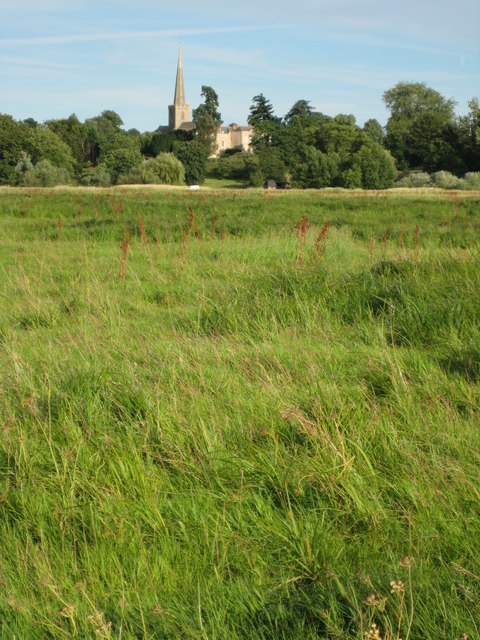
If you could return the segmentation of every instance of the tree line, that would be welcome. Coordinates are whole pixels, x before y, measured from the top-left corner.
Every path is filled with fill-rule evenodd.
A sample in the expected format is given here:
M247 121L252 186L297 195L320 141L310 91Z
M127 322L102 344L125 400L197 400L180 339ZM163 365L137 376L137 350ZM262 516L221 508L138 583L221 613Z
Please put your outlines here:
M260 186L270 179L278 183L301 188L318 188L332 186L381 189L392 186L400 174L405 184L425 184L433 179L440 186L457 186L462 175L466 183L480 188L480 110L478 98L470 100L468 115L457 117L454 112L455 102L422 83L401 82L384 92L383 99L390 115L384 128L376 119L369 119L362 127L358 126L353 115L341 114L331 117L314 110L307 99L298 100L284 117L277 116L270 101L262 93L253 98L247 122L253 127L251 151L229 150L219 159L207 160L215 149L217 127L222 123L217 93L210 87L202 86L203 102L193 111L194 131L160 131L140 133L137 129L124 130L122 120L116 112L108 110L82 123L74 113L67 118L48 120L40 124L31 118L21 121L0 113L0 184L42 186L71 182L98 187L127 182L134 183L193 184L203 182L208 168L213 175L242 181L245 185Z

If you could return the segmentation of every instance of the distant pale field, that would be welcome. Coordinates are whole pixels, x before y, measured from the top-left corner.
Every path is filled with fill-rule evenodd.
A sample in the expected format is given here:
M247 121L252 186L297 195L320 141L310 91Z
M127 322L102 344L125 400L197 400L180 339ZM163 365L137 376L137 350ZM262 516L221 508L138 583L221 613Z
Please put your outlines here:
M472 639L480 637L479 559L480 521L480 192L431 190L343 191L190 190L129 185L108 189L0 189L0 638L65 638L332 639Z

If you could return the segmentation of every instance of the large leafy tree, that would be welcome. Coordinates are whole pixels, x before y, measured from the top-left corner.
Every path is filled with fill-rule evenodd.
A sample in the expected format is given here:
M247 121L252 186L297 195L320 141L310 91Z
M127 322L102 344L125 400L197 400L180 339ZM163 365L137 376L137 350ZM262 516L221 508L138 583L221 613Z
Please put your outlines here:
M369 119L364 123L363 130L373 141L379 143L377 144L383 145L385 141L385 134L384 129L379 122L375 119Z
M124 146L129 147L131 150L134 146L138 147L128 135L120 128L123 124L122 120L116 112L111 110L104 110L101 114L85 121L86 131L86 149L89 160L92 164L96 164L100 160L102 163L105 156L109 151L122 146L120 139L124 141Z
M185 181L187 185L201 184L205 180L208 155L204 146L195 140L190 142L183 142L177 143L174 149L174 154L183 165L185 170Z
M29 135L29 125L17 122L12 116L4 114L0 114L0 183L6 184L15 182L16 177L14 172L18 162L25 156L25 142Z
M318 188L329 186L344 186L350 188L385 188L392 185L396 177L395 163L391 156L356 125L353 116L340 114L334 118L318 118L302 131L296 156L291 168L292 174L292 181L295 186Z
M222 123L221 115L218 110L219 104L218 96L212 87L203 85L201 89L201 94L205 101L192 111L192 119L195 123L201 117L206 115L210 117L215 125L216 126Z
M41 160L48 160L52 165L65 169L68 174L72 174L74 167L74 159L70 147L56 134L47 128L40 125L31 130L25 142L25 149L30 155L32 162L36 163Z
M249 115L248 118L248 123L254 127L258 127L258 125L268 122L273 122L277 123L281 120L274 115L273 108L270 101L261 93L253 97Z
M59 136L70 148L76 164L76 168L79 169L84 166L88 159L86 141L86 127L78 118L75 114L71 114L68 118L56 119L46 121L45 126Z
M302 99L295 102L294 104L285 116L284 121L288 124L294 117L307 117L311 115L314 109L310 105L310 101Z
M477 97L471 99L468 104L469 108L468 114L459 118L457 125L459 148L459 152L464 162L467 171L471 172L480 171L480 105Z
M448 168L455 163L456 155L455 150L448 138L451 133L451 128L454 123L454 101L443 97L440 93L428 87L423 83L400 82L383 94L383 100L391 114L386 127L386 144L396 159L399 167L403 169L420 167L430 171Z
M215 150L216 134L217 128L222 122L221 115L218 110L219 105L218 96L212 87L202 86L201 94L204 98L204 102L194 109L192 115L192 119L195 124L197 141L204 146L209 156Z
M106 170L111 177L113 184L116 184L121 181L123 176L127 176L134 168L139 166L142 162L142 157L138 148L130 148L123 146L119 146L111 149L109 151L102 155L102 161L100 166Z
M43 160L47 160L55 167L64 169L69 176L73 173L74 161L70 147L56 134L44 126L31 123L17 122L9 115L0 115L0 182L11 183L16 180L15 169L19 161L27 154L34 165Z

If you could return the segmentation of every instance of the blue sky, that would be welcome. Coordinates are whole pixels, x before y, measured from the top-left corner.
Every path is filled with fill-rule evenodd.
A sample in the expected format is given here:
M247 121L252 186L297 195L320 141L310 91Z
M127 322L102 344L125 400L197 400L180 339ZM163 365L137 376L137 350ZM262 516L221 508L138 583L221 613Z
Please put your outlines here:
M167 106L172 103L179 41L182 45L186 99L195 108L199 103L202 84L213 86L219 96L221 113L225 123L246 121L253 96L261 92L272 102L277 115L284 115L297 99L308 99L314 108L327 114L353 113L361 125L372 116L384 124L389 116L382 103L382 93L400 81L423 81L446 97L457 100L456 114L466 114L468 100L480 94L480 2L474 0L445 1L405 0L401 3L388 0L244 0L240 3L223 0L179 0L166 3L161 0L0 0L0 111L21 119L32 117L39 121L76 114L82 120L112 108L122 117L126 129L152 130L168 121Z

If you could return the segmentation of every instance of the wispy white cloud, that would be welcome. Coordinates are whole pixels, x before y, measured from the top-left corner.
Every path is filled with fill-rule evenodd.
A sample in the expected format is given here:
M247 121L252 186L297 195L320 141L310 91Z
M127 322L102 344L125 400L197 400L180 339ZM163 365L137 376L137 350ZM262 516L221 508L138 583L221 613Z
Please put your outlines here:
M177 37L216 34L223 34L253 31L258 31L279 28L270 26L230 26L226 27L186 28L176 28L160 30L118 31L92 33L72 34L18 38L6 38L0 39L0 46L47 46L99 41L119 41L135 39L140 39L164 37Z
M53 69L71 69L78 68L78 65L74 65L47 60L36 58L28 58L13 56L0 55L0 63L11 66L34 67L41 67Z

